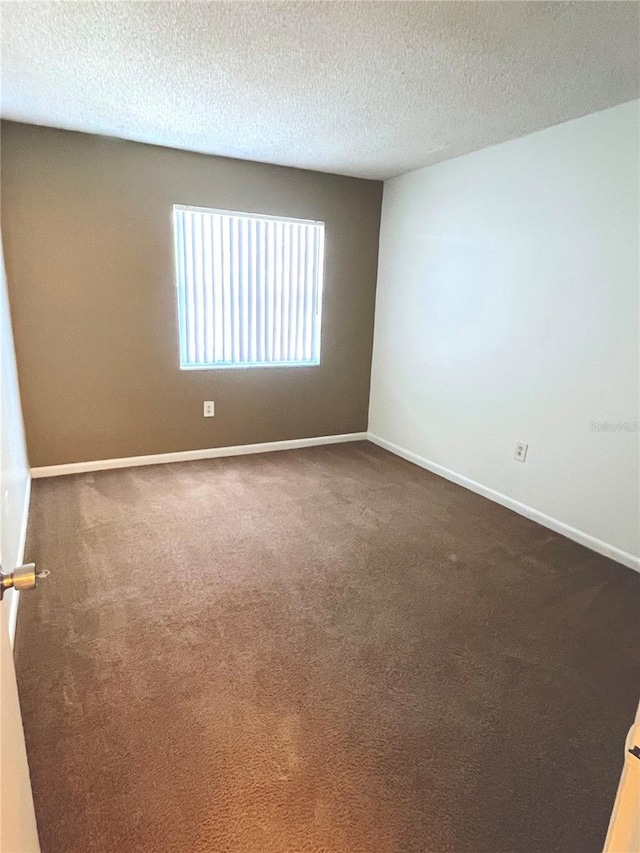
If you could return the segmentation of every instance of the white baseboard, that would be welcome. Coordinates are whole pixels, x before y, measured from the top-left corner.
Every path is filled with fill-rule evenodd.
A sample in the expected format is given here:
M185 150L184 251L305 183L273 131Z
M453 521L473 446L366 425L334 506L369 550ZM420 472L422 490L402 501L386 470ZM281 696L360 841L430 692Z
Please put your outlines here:
M628 567L640 572L640 557L609 544L518 501L403 448L370 432L367 437L371 442L431 472L485 497L604 556L612 559Z
M28 475L26 483L23 510L20 530L16 563L17 566L21 565L24 561L29 512L31 484L31 477ZM8 617L8 630L10 642L12 647L14 643L16 630L18 609L20 592L17 590L12 590L12 597L10 603Z
M533 508L403 448L372 433L356 433L233 446L132 457L31 468L31 477L38 478L113 469L270 452L355 441L367 440L427 470L466 488L516 512L604 556L612 559L640 572L640 558L547 515ZM28 513L28 491L24 522L25 538ZM17 611L17 599L12 608L12 614ZM15 618L12 626L15 631Z
M52 477L78 473L197 460L270 452L356 441L367 440L368 436L366 432L298 439L186 451L113 459L90 461L32 468L30 475L34 478Z

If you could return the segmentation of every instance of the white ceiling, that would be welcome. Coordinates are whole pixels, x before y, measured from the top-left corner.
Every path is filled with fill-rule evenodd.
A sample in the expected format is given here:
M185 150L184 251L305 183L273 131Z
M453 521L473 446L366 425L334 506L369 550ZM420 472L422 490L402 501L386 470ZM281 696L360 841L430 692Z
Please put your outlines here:
M2 2L2 115L6 118L228 156L381 179L512 138L639 97L638 2L310 2L6 2Z

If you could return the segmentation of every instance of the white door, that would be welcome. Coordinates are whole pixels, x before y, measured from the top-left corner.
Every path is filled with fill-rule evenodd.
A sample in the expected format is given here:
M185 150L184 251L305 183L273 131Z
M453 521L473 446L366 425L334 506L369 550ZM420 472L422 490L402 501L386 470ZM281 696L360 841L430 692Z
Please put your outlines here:
M630 730L624 749L624 761L621 779L604 849L605 853L639 853L640 849L640 708L639 706L635 723Z
M5 853L36 853L40 850L19 704L11 644L9 640L9 621L15 618L17 599L8 593L0 606L0 852ZM0 364L0 489L1 512L0 523L0 557L4 559L4 571L12 571L22 559L29 489L29 473L26 455L5 278L2 260L0 255L0 331L1 341Z
M37 831L18 697L12 651L9 641L6 609L3 605L0 609L0 789L0 852L5 853L36 853L40 850Z

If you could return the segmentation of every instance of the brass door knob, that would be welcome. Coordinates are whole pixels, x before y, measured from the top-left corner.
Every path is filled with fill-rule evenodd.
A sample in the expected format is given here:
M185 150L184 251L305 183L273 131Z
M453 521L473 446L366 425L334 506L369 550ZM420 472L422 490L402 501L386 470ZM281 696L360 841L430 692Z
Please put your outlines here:
M37 583L37 579L46 578L49 574L49 570L36 571L35 563L30 563L19 567L10 572L0 571L0 600L3 597L5 590L12 588L18 590L27 590L35 588Z

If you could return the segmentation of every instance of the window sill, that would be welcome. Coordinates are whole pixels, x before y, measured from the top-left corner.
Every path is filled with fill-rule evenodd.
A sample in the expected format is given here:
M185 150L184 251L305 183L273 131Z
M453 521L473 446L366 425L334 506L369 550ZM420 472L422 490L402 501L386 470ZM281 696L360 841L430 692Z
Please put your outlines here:
M252 362L230 363L202 364L181 364L180 369L185 371L194 370L242 369L253 368L261 369L264 368L286 368L315 367L320 366L320 360L315 361L307 361L293 362L289 361L275 362Z

